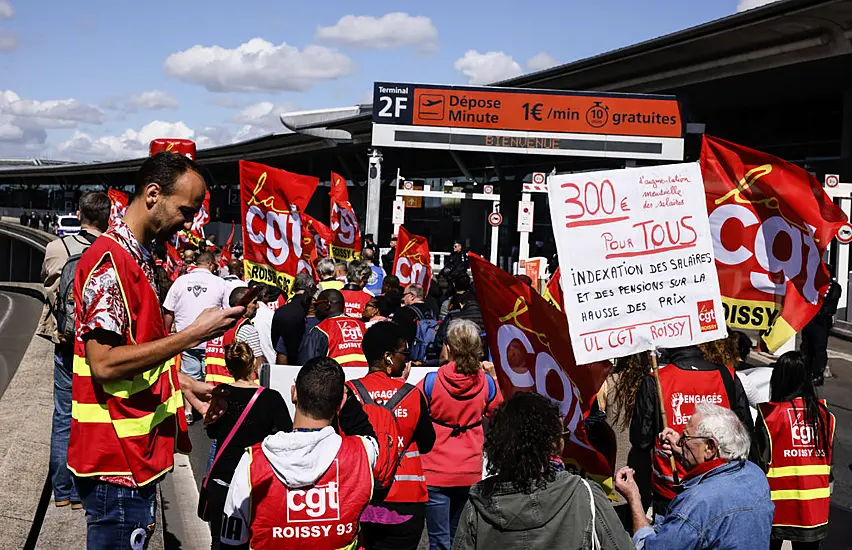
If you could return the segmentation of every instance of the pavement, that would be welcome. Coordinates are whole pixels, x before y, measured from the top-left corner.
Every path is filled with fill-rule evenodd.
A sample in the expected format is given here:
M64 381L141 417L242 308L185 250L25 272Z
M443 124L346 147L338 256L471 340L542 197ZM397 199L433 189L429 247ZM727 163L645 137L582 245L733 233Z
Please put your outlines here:
M27 349L40 317L43 306L41 302L29 296L13 292L0 291L0 398L13 377Z

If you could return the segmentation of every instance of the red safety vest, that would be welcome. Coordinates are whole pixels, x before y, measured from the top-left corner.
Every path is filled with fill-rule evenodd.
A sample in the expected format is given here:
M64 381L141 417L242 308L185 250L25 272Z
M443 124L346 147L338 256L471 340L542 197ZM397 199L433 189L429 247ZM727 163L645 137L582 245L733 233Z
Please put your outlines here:
M245 324L252 322L246 318L242 318L236 325L227 331L223 336L207 342L205 353L205 382L215 385L224 384L231 384L235 382L234 378L228 370L226 366L224 348L235 341L238 330Z
M343 437L336 457L327 471L312 486L290 489L279 480L259 444L254 445L249 451L251 456L250 471L251 494L250 529L251 533L250 546L253 550L274 549L308 549L312 550L357 549L360 516L372 497L373 482L371 469L364 441L358 436Z
M348 316L358 319L362 318L364 309L367 303L373 297L362 290L341 290L345 302L344 313Z
M697 403L707 402L730 409L730 402L720 373L716 370L701 371L697 370L683 370L674 365L667 365L659 369L664 405L669 426L680 435L693 414ZM659 438L655 438L652 466L652 486L655 493L669 500L674 498L676 494L673 489L673 474L669 458L663 453ZM677 463L678 479L682 481L686 473L682 466ZM733 369L728 368L733 378Z
M394 476L394 481L388 494L384 500L388 502L417 503L429 501L426 482L417 445L412 439L421 414L428 414L420 408L422 394L415 387L393 410L398 423L401 438L398 442L398 453L405 451ZM375 372L359 379L375 402L380 405L390 400L397 391L405 382L400 379L394 379L381 372ZM350 381L346 383L352 389L355 396L363 403L355 386Z
M327 356L333 358L343 367L368 367L367 362L362 350L362 341L366 328L362 321L344 316L327 318L317 325L317 329L323 332L328 337L328 347Z
M156 480L173 468L175 450L187 453L191 450L177 370L173 359L154 365L148 370L133 377L101 384L93 380L83 341L78 336L74 343L71 426L68 453L68 468L79 477L106 476L132 476L137 485L142 486ZM113 265L122 295L122 304L130 321L128 331L124 336L128 345L154 341L167 336L158 298L141 268L125 249L108 233L96 240L82 256L76 268L74 290L76 319L83 319L83 291L96 267L107 258Z
M822 445L816 447L815 428L805 423L804 415L805 403L800 397L790 402L759 404L760 418L764 422L771 439L771 457L767 477L775 510L773 526L780 527L812 528L827 524L829 519L830 490L829 481L835 425L834 415L822 410L822 421L828 423L828 453L822 452Z

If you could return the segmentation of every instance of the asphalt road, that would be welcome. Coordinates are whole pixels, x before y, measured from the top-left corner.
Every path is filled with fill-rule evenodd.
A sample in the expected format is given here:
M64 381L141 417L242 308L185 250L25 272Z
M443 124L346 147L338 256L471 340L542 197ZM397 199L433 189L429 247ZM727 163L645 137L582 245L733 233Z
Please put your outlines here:
M13 292L0 292L0 397L2 395L15 373L29 345L41 314L43 305L39 300L29 296Z

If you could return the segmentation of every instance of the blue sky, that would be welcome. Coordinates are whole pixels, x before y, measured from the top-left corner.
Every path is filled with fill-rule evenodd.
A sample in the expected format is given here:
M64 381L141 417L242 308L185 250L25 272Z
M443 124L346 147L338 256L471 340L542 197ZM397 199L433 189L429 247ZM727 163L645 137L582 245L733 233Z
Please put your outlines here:
M285 111L343 106L368 101L374 80L455 84L483 84L622 47L735 13L768 0L569 0L392 2L374 0L289 2L282 0L191 0L157 3L97 0L0 0L0 158L37 157L78 160L108 160L145 155L148 141L155 137L185 137L196 139L200 148L233 142L281 130L278 114Z

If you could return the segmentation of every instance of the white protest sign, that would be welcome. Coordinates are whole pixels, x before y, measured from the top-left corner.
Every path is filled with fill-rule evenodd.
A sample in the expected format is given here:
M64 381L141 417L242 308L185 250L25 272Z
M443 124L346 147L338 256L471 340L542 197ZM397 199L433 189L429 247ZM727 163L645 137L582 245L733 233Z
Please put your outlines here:
M567 317L576 360L580 364L620 357L658 347L678 347L724 338L726 331L700 168L698 163L670 165L552 176L548 180L551 215L561 267L561 280Z

